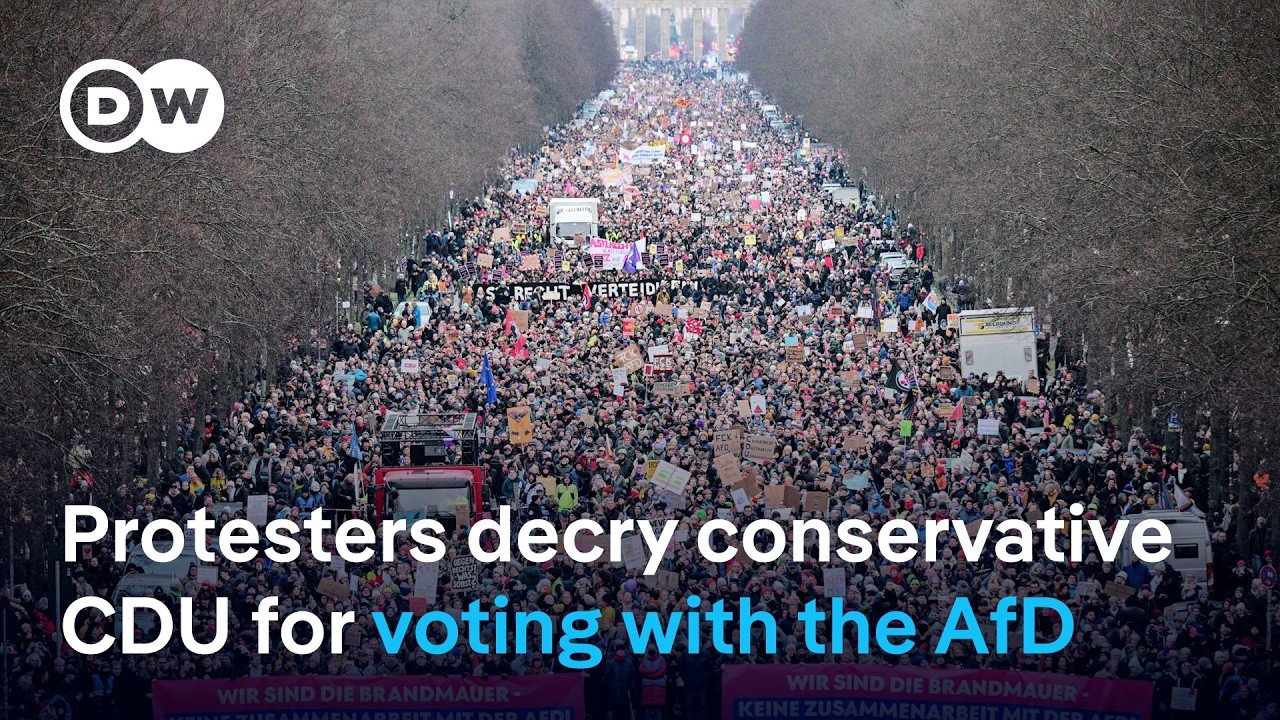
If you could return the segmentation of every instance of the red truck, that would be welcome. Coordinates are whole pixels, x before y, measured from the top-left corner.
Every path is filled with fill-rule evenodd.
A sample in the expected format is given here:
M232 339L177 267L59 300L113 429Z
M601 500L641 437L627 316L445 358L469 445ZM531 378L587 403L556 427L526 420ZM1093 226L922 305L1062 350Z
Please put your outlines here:
M476 416L471 413L410 413L390 412L383 422L378 435L381 465L374 473L372 493L377 517L415 519L427 516L439 520L452 532L460 519L469 524L489 514L487 475L486 469L478 464L479 444Z

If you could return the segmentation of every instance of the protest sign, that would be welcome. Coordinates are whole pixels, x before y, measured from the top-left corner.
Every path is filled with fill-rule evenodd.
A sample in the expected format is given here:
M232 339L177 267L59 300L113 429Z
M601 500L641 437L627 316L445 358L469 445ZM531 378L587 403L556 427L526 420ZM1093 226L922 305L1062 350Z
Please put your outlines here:
M639 535L628 535L622 540L620 549L623 563L628 571L640 571L644 569L647 563L644 541Z
M755 434L747 434L744 439L744 457L760 464L767 464L773 461L776 448L776 438Z
M518 445L529 444L533 439L533 435L531 409L527 406L519 406L508 409L507 413L509 441L513 444Z
M677 494L682 494L691 476L690 471L660 460L650 480L655 486Z
M804 500L804 510L809 512L826 511L829 506L829 493L824 491L819 491L811 490L806 492Z
M530 325L530 312L526 310L512 310L511 312L513 324L522 332L528 332Z
M764 487L765 506L769 509L796 508L800 507L800 492L796 487L789 485L769 485Z
M345 600L350 596L351 592L350 587L337 581L330 577L324 577L317 583L316 590L321 595L338 600Z
M656 381L651 384L651 390L655 396L675 396L680 394L681 383L674 381Z
M731 453L736 454L740 454L743 434L743 428L734 426L734 428L713 431L713 455L721 455Z
M740 461L735 455L729 454L715 456L713 463L723 485L730 486L738 484L742 480L742 475Z
M475 589L478 585L481 566L479 561L471 555L458 555L451 561L449 573L451 584L451 589L455 591L467 591Z
M622 369L628 374L630 374L641 370L645 364L637 345L631 344L613 356L613 366Z
M1000 421L995 418L983 418L978 420L977 427L977 431L979 435L990 436L998 436L1000 433Z
M268 496L264 494L262 495L251 495L247 497L246 506L246 518L255 525L260 527L266 525L268 521Z
M824 592L827 597L844 597L847 587L846 568L823 568L823 582Z
M427 604L435 605L438 588L439 572L439 562L431 563L417 563L415 570L414 596L423 598Z

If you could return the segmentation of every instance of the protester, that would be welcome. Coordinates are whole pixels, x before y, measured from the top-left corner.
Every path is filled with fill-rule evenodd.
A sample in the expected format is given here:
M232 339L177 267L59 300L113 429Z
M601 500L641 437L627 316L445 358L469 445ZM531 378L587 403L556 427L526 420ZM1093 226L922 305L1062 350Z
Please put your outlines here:
M941 660L923 653L811 656L794 621L780 623L779 653L730 656L630 654L617 618L625 610L667 612L693 593L704 603L748 595L756 607L790 619L809 599L826 599L822 563L782 561L767 567L702 560L693 546L697 526L722 514L741 525L757 517L889 520L1036 518L1078 502L1107 523L1169 502L1181 474L1176 460L1141 428L1119 429L1109 399L1084 384L1084 361L1055 354L1038 384L1003 376L962 377L951 307L974 308L978 290L965 279L949 285L927 269L895 278L877 262L879 247L907 252L923 269L928 258L923 230L901 228L896 207L864 186L857 203L838 204L820 185L846 174L838 154L796 134L773 129L747 85L712 80L689 65L630 65L621 70L613 97L594 118L552 130L540 152L510 158L506 180L532 179L536 189L522 196L501 186L423 239L424 257L410 259L396 285L414 301L398 314L388 294L372 285L358 323L335 335L325 354L301 345L273 382L248 387L232 406L191 431L160 482L126 481L100 504L143 521L268 494L271 517L304 518L317 510L373 514L366 495L380 458L376 430L388 411L474 412L486 433L481 457L495 501L512 504L519 519L674 519L691 531L652 577L608 562L486 565L475 590L455 590L445 562L432 606L458 614L467 601L506 594L513 610L601 610L604 662L589 672L588 701L592 718L707 717L718 707L718 669L723 663L836 662L1002 668L1154 680L1159 711L1169 714L1178 688L1195 688L1193 710L1178 706L1178 717L1273 717L1280 677L1275 648L1265 647L1266 601L1255 571L1267 553L1265 519L1241 510L1216 524L1215 563L1227 570L1214 586L1140 564L1116 569L1092 553L1082 563L965 561L953 539L939 562L846 564L845 602L875 618L896 609L914 616L927 648L955 597L970 597L981 613L1003 596L1028 592L1060 598L1077 614L1077 633L1067 649L1053 656L975 655L957 647ZM190 580L156 592L167 605L192 594L201 600L197 626L210 633L212 595L230 597L235 621L226 651L202 658L176 645L152 656L79 656L54 643L49 600L23 592L3 598L11 634L11 671L23 711L52 708L55 695L87 717L145 717L150 679L313 674L523 674L558 671L555 655L426 655L413 648L391 658L380 651L369 613L408 611L418 569L403 550L395 563L321 564L308 552L294 565L219 563L217 588ZM342 655L256 654L248 611L270 594L285 608L356 611L353 649ZM646 246L634 271L596 268L586 255L545 239L547 202L565 196L600 198L606 237ZM786 486L820 505L771 506L761 491L739 506L714 461L713 433L736 427L777 440L772 458L734 463L763 487ZM580 283L659 280L654 296L511 300L511 286L531 282ZM108 538L87 549L70 571L78 594L110 595L124 572ZM614 378L616 353L662 345L671 349L674 392L659 393L642 371ZM656 492L645 471L654 458L693 472L683 498ZM505 410L523 405L533 410L534 442L512 444ZM621 164L617 150L666 140L665 160L649 165ZM74 629L84 638L115 631L111 621L95 616ZM489 356L497 402L480 379L484 356ZM1128 598L1102 592L1109 581L1135 590ZM982 419L998 421L998 435L978 434ZM417 374L400 372L405 357L421 361ZM351 593L321 594L325 578ZM231 505L218 521L244 516L243 506ZM527 328L516 327L512 311L527 311Z

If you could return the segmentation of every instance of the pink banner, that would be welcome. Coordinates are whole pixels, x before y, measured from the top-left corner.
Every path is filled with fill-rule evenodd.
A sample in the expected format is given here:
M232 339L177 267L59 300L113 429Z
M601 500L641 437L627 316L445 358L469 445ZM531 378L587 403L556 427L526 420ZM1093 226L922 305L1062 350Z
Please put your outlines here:
M723 675L723 720L747 720L753 718L821 720L851 720L855 718L963 718L1001 720L1150 720L1153 691L1152 683L1013 671L960 670L933 670L910 667L884 667L843 664L822 665L758 665L726 666Z
M509 720L513 718L535 718L539 720L585 720L583 675L579 673L505 678L408 676L404 677L347 677L311 676L225 680L157 681L153 683L153 719L160 720L286 720L302 717L312 720L367 717L383 720Z

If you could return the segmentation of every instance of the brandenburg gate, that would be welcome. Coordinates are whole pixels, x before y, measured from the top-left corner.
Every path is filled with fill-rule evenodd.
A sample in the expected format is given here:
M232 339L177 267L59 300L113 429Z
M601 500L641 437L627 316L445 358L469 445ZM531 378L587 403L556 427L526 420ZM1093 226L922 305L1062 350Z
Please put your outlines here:
M613 29L621 48L633 44L640 59L657 53L665 57L669 47L669 39L674 35L686 53L698 58L712 49L725 59L732 27L735 35L740 33L752 0L603 0L612 13ZM714 45L708 48L705 29L709 24L714 26Z

